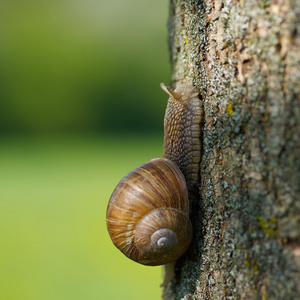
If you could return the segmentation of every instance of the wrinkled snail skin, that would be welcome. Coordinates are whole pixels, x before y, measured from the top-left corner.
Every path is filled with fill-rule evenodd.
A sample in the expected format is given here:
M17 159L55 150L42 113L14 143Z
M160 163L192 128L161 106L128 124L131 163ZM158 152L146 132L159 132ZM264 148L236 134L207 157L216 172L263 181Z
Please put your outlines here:
M188 85L181 85L174 90L161 84L162 89L170 95L165 115L164 126L164 145L163 158L153 159L134 169L121 180L113 192L109 201L106 218L108 231L115 246L129 258L141 264L154 266L173 263L187 251L192 239L192 226L189 219L190 204L189 199L197 188L201 148L200 139L200 130L203 114L198 92Z
M161 88L170 95L164 119L164 136L163 157L170 159L177 164L184 175L186 180L189 192L189 196L197 191L201 153L201 126L203 119L203 111L198 91L193 87L186 84L178 86L174 91L169 87L165 87L162 82Z

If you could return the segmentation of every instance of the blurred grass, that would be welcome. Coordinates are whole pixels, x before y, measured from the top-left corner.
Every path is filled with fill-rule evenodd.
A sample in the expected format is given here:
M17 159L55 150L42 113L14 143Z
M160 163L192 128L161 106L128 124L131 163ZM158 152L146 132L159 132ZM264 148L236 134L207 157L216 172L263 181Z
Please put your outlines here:
M167 35L168 0L139 1L79 0L14 0L0 2L0 238L0 300L97 299L160 299L161 268L144 267L128 260L112 244L106 231L105 218L106 206L111 193L120 179L134 167L154 157L161 156L162 148L163 117L167 96L158 88L161 80L167 84L170 77ZM150 135L157 135L152 138L146 139Z
M37 138L2 139L0 146L0 235L1 242L0 253L0 299L10 300L109 299L160 299L161 293L159 286L162 280L162 267L145 267L130 261L113 246L106 231L105 218L106 206L111 193L118 182L126 173L138 165L154 157L161 156L162 137L144 138L114 137L101 139L92 136L83 138L69 136L61 139Z

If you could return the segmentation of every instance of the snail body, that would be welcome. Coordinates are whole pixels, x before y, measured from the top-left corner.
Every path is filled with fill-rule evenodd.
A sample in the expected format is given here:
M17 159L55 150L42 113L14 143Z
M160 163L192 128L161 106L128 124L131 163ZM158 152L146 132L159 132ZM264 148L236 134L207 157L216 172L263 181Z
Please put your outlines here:
M192 195L197 184L200 158L200 131L202 112L200 105L199 93L193 88L186 85L178 87L175 91L161 84L162 88L170 95L164 121L164 152L162 158L153 159L134 169L121 180L111 195L108 205L106 218L108 231L115 246L129 258L141 264L154 266L173 262L184 254L188 248L192 239L192 227L189 217L189 195Z
M161 88L170 95L164 119L164 136L163 157L167 158L176 163L182 172L184 174L189 192L189 196L190 198L197 188L199 173L199 167L201 155L201 126L203 119L203 111L198 91L194 88L186 84L180 85L173 91L172 89L161 84Z

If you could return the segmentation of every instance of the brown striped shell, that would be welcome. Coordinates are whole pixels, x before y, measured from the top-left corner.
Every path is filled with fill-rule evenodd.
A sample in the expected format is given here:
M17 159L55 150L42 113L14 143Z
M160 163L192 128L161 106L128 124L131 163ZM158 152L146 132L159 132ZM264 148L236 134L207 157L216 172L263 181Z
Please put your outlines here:
M156 158L136 168L124 177L119 183L112 194L107 209L107 227L111 238L115 246L124 254L131 259L139 263L146 265L161 265L174 261L184 254L190 244L192 237L192 228L189 218L189 202L185 179L182 173L175 163L165 158Z

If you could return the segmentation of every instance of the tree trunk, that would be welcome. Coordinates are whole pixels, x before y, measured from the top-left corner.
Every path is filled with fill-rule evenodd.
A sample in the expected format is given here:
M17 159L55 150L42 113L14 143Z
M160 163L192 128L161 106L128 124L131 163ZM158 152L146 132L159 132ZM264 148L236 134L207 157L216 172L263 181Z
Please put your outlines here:
M194 231L193 242L186 255L177 262L173 279L164 289L164 299L300 299L300 97L300 0L215 0L193 1L171 0L169 26L169 42L172 67L172 83L174 88L180 81L196 85L201 92L205 116L202 139L203 145L200 169L199 196L198 208L191 212Z

